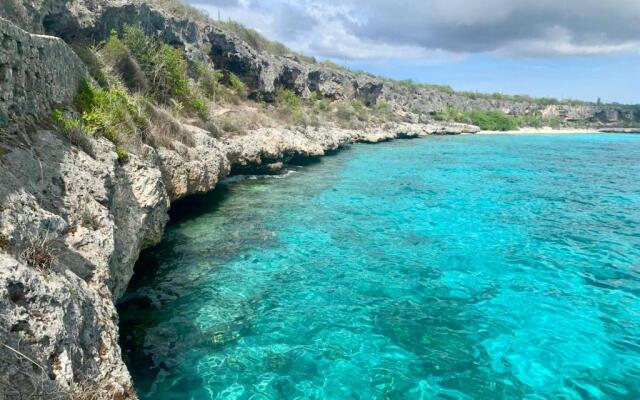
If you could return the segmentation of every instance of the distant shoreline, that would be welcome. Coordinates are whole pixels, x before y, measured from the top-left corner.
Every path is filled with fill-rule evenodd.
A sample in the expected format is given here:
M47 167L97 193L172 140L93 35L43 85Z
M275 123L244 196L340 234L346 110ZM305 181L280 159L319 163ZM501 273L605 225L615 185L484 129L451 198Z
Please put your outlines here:
M476 134L485 135L510 134L566 134L589 133L597 134L606 133L619 133L640 134L640 129L614 128L603 128L599 129L589 128L562 128L558 129L550 128L529 128L525 127L517 130L499 131L480 131Z

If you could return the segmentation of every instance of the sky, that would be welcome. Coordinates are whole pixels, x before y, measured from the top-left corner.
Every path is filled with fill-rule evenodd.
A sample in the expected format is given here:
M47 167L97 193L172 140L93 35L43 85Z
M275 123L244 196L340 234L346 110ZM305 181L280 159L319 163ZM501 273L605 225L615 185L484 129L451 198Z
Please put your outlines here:
M290 48L321 60L329 59L342 65L396 79L411 79L418 82L449 85L458 90L462 90L570 98L595 101L598 97L607 102L640 103L640 0L309 0L187 0L190 4L207 11L213 18L232 19L258 31L268 38L282 42Z

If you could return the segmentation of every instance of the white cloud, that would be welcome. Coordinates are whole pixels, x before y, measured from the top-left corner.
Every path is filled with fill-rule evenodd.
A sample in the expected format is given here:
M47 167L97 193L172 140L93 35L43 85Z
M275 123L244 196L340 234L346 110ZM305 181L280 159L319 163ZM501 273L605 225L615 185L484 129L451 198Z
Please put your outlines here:
M475 53L492 53L514 57L602 55L640 51L640 1L636 0L373 0L366 1L344 0L337 5L329 0L267 0L192 0L193 4L207 9L213 17L220 10L224 18L232 18L258 30L270 38L281 41L296 50L320 57L375 60L388 59L421 60L436 62Z

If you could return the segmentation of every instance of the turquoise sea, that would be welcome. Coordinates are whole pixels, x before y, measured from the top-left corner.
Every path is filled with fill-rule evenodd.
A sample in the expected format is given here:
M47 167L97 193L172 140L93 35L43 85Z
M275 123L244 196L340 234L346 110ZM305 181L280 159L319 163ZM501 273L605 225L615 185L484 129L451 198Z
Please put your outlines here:
M434 137L372 145L357 145L277 178L246 180L177 205L162 244L142 255L133 284L119 306L123 352L141 398L150 399L640 399L640 135L517 135Z

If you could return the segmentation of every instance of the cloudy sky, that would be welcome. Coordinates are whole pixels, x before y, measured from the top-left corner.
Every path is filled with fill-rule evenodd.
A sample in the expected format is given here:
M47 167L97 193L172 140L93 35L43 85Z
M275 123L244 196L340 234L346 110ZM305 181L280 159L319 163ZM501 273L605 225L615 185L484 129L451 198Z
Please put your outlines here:
M303 0L187 0L193 5L207 10L212 17L236 20L297 51L389 77L450 85L457 89L585 99L640 103L640 0Z

